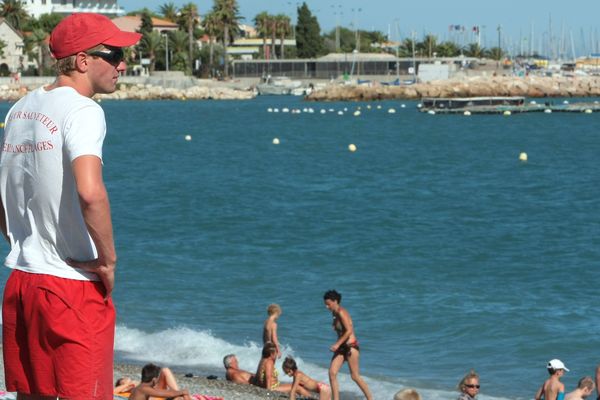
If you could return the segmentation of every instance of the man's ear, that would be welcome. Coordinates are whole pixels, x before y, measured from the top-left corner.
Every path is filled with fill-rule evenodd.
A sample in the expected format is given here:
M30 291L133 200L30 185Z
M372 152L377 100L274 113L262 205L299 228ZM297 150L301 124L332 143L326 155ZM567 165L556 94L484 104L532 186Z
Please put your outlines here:
M86 72L88 68L89 55L84 52L80 52L75 55L75 68L80 72Z

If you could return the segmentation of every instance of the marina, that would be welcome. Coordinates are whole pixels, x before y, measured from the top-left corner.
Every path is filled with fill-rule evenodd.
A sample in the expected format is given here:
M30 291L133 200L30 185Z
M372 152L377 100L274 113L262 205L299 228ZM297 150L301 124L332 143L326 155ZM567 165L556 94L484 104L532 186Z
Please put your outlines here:
M598 101L590 102L582 102L570 103L566 100L561 103L556 103L553 101L544 101L542 104L535 101L526 102L525 97L517 96L512 97L479 97L457 98L426 98L422 99L419 111L434 114L503 114L539 112L549 113L558 112L583 113L591 113L600 111L600 104Z

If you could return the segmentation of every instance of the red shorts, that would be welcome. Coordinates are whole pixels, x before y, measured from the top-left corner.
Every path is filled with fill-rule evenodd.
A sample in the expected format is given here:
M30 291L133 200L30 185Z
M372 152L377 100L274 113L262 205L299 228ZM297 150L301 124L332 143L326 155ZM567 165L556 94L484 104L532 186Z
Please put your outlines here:
M112 399L113 357L115 322L115 309L111 299L104 301L104 287L100 282L80 281L14 270L7 281L4 293L2 315L3 335L3 348L6 389L11 392L67 398L71 400Z

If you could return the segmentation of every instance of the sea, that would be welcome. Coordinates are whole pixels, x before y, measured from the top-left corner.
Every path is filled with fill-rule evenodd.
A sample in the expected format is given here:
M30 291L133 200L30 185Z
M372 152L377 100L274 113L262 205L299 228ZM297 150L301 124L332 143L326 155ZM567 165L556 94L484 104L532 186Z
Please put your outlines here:
M277 303L282 309L278 332L284 355L294 356L303 372L325 382L335 336L322 296L332 288L342 293L342 304L350 313L360 345L360 371L378 400L390 400L402 387L416 388L426 400L456 399L458 381L473 368L481 376L481 399L531 399L548 375L545 367L550 359L560 358L570 370L563 379L569 392L581 377L593 374L600 360L598 268L600 263L600 114L431 115L418 112L417 101L345 102L309 103L297 97L266 96L247 101L102 101L108 128L104 151L104 177L110 195L118 259L114 298L118 311L115 349L117 361L141 364L151 361L182 372L223 377L222 356L235 352L243 369L254 371L260 358L263 322L268 304ZM344 365L340 379L345 398L361 398ZM11 271L0 268L0 290ZM11 103L1 103L0 112L4 116Z

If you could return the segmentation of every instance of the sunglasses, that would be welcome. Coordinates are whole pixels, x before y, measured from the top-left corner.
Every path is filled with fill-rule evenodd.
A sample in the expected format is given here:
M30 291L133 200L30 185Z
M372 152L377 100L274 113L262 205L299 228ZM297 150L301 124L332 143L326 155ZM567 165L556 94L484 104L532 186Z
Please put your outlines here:
M465 387L470 388L475 388L479 389L480 387L480 386L478 383L477 385L471 384L465 384Z
M96 56L102 58L110 64L116 67L125 59L124 52L121 48L117 48L113 49L109 49L97 51L86 53L92 56Z

